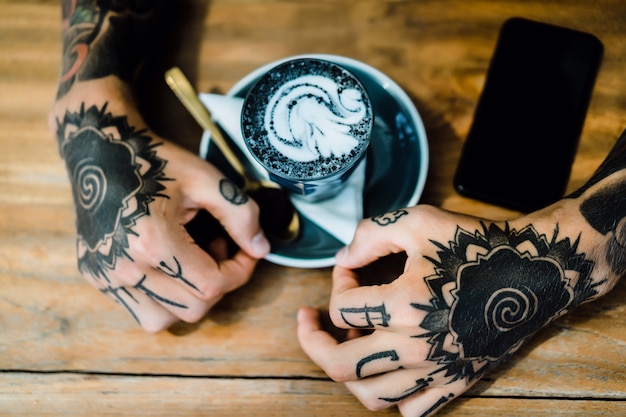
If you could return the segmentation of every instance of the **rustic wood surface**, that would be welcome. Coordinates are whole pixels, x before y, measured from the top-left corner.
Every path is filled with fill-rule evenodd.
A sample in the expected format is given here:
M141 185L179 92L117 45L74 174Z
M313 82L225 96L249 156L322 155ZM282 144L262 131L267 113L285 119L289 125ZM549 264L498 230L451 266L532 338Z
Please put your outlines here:
M249 285L227 296L200 324L180 325L156 335L145 334L122 309L84 283L76 270L72 198L68 181L47 121L60 65L60 9L57 0L0 0L0 416L88 416L111 415L162 416L238 416L248 414L279 416L371 416L341 385L331 382L300 350L295 335L295 313L302 304L323 307L328 302L330 269L308 270L282 267L263 262ZM144 111L156 130L195 151L201 133L162 83L162 70L175 63L183 68L202 91L226 91L239 79L257 67L286 56L303 53L329 53L353 57L379 69L398 82L413 99L423 119L430 144L430 172L422 202L465 213L501 219L515 216L513 212L461 197L452 189L452 177L483 81L499 27L506 18L517 15L593 32L605 44L605 54L573 169L569 190L579 187L598 166L626 124L626 3L621 0L558 1L378 0L225 0L203 1L180 0L163 37L163 54L151 64L140 89ZM513 359L439 413L445 416L557 416L626 415L626 282L621 282L611 294L550 325Z

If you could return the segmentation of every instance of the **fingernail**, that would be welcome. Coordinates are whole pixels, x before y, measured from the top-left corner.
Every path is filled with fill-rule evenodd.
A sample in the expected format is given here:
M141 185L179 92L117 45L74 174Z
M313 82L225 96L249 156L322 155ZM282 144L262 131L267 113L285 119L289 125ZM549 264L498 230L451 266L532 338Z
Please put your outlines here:
M251 244L253 250L256 255L260 257L265 257L270 251L270 244L262 232L253 237Z
M336 253L335 257L335 261L339 263L348 258L349 249L348 246L344 246L343 248Z

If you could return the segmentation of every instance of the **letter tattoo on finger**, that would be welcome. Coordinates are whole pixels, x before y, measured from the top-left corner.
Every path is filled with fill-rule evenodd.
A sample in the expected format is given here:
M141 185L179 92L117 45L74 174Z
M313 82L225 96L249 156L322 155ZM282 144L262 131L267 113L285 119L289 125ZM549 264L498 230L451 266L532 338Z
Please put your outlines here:
M351 327L364 329L368 328L372 328L377 325L388 328L391 317L386 311L384 303L379 306L370 307L366 305L364 307L352 308L340 308L339 310L342 318L345 324Z
M390 358L389 361L399 361L400 358L395 350L384 351L375 353L364 358L359 361L356 366L356 374L357 378L362 378L362 370L363 366L364 366L370 362L386 358Z
M204 294L195 285L184 277L182 271L182 267L180 263L176 257L173 257L173 259L176 264L176 271L162 260L157 268L157 269L175 280L179 280L185 284L199 293Z

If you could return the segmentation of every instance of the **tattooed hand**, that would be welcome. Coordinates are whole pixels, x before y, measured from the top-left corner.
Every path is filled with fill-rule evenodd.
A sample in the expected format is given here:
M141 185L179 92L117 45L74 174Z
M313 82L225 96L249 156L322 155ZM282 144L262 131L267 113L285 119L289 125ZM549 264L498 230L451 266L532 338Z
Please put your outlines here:
M132 79L152 38L158 6L158 1L65 0L63 4L64 28L64 55L56 103L52 109L50 124L57 137L60 153L68 170L76 211L78 269L90 283L124 307L148 331L159 331L179 320L196 322L226 293L244 284L249 278L257 261L269 252L269 244L260 230L257 205L215 168L196 156L155 135L149 130L135 106L132 91ZM209 248L198 248L184 227L203 208L220 221L240 249L235 255L228 254L225 240L214 240Z
M334 380L343 382L368 409L375 410L397 405L404 416L426 416L434 413L519 349L535 332L580 304L607 292L616 277L597 253L597 246L606 240L583 219L579 200L565 199L547 209L509 222L492 222L447 212L429 206L417 206L362 221L351 244L337 255L329 313L333 324L338 328L349 329L349 338L341 344L322 329L317 311L304 307L299 313L298 336L303 350ZM406 252L407 258L403 273L388 285L360 286L357 269L389 254ZM368 329L366 336L358 329Z

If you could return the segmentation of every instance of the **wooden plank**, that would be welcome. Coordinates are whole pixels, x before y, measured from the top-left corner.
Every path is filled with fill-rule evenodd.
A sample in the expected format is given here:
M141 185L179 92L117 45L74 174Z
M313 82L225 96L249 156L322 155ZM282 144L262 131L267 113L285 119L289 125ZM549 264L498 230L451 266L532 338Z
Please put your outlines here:
M291 417L298 415L332 417L353 417L374 415L363 407L342 385L327 381L303 380L195 378L52 374L33 374L8 373L0 375L0 416L22 417L58 416L85 417L118 415L149 416L199 416L216 415L223 417L248 415L279 416ZM626 411L626 402L582 399L567 402L557 399L484 398L464 396L455 400L440 412L437 416L456 416L549 417L553 416L584 417L599 415L624 415ZM400 415L392 408L376 413L375 415Z

